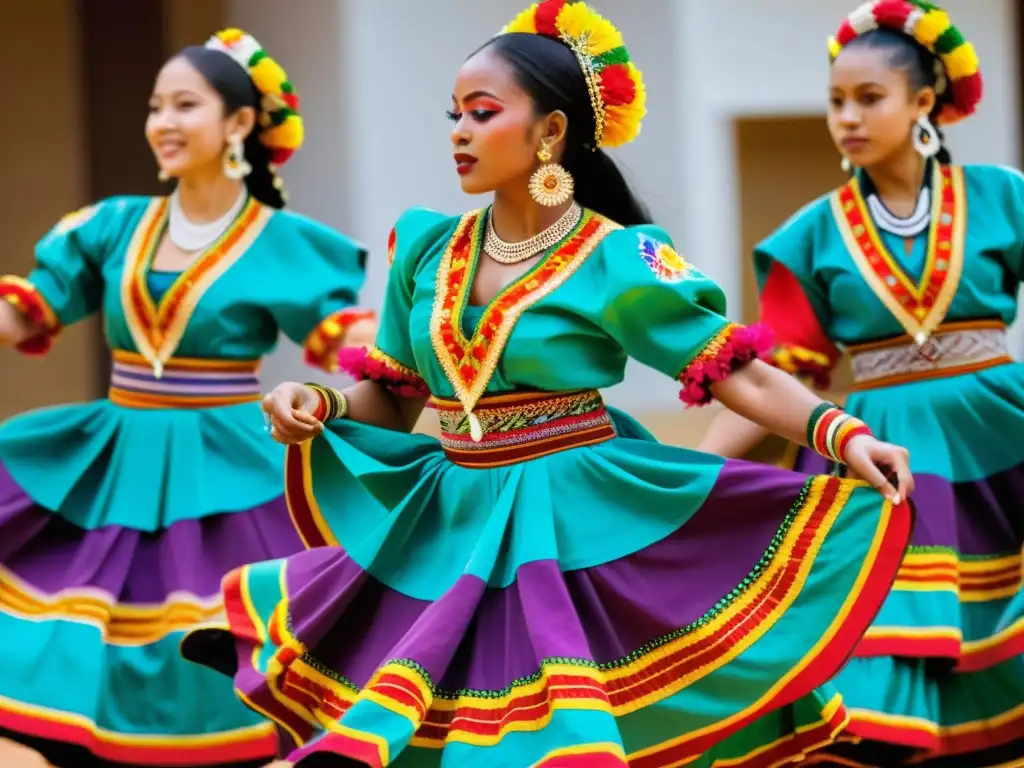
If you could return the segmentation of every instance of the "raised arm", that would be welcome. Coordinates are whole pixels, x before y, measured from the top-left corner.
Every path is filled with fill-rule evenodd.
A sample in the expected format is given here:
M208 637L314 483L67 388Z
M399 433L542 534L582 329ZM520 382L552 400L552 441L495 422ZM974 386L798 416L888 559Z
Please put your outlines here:
M8 294L0 304L0 346L17 347L24 345L28 340L44 333L46 328L30 320L30 315L23 307L16 303L17 299L13 294Z
M716 398L734 412L756 423L763 436L768 430L814 449L836 461L847 465L894 501L914 489L906 450L876 441L865 424L816 396L790 375L757 359L771 354L770 332L764 326L742 327L725 319L725 299L720 287L675 253L662 231L645 226L610 235L605 256L609 288L604 314L605 326L632 358L678 379L682 387L680 397L687 405L703 405ZM896 474L898 490L886 477Z
M275 439L285 443L303 442L319 432L324 422L339 418L347 418L392 430L412 431L423 409L430 391L417 369L411 341L410 315L416 278L423 266L423 255L435 241L447 235L453 220L432 211L414 209L401 216L389 238L388 249L390 267L379 328L374 346L367 349L345 349L340 356L340 367L360 382L340 393L327 387L289 382L277 387L264 401L264 408L270 417Z
M753 255L760 300L760 322L771 330L774 340L773 349L763 357L766 362L795 377L807 386L820 391L828 388L832 372L842 355L827 333L830 317L826 287L815 275L812 265L815 225L823 212L819 201L799 212L756 248ZM698 450L735 458L746 456L774 431L731 411L723 411L714 418ZM727 395L719 398L728 408ZM800 402L807 402L806 396L800 396Z
M99 309L103 294L102 266L119 232L133 223L145 205L145 198L114 198L67 215L39 241L35 249L36 262L33 271L25 278L12 275L0 276L0 345L15 347L25 354L42 354L48 351L61 329L85 318Z

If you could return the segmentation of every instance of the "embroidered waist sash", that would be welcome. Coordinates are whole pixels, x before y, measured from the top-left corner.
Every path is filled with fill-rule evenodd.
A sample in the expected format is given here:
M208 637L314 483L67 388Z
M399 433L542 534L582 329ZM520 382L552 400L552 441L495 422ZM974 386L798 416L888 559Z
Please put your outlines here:
M479 420L484 435L478 443L472 439L469 419L459 401L432 397L429 404L438 411L441 430L441 442L448 459L461 466L479 468L503 466L532 459L571 448L603 442L614 438L616 434L599 392L594 389L569 392L522 392L482 397L473 412Z
M115 349L108 396L110 401L123 407L153 409L161 408L178 409L192 409L225 406L256 401L261 397L258 360L226 360L183 358L171 358L164 365L161 376L157 378L150 363L138 354Z
M1006 324L997 320L981 320L942 324L923 345L907 336L847 347L851 360L854 383L853 390L860 390L900 384L920 380L952 376L976 371L1013 361L1007 349Z

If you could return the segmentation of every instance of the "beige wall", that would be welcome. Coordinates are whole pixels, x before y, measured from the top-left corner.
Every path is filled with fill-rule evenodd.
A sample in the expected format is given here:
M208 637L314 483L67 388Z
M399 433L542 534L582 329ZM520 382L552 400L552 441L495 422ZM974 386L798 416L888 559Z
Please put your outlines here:
M0 51L0 68L16 79L19 96L7 119L0 121L0 145L4 167L0 177L0 274L23 274L31 268L34 243L64 214L88 203L84 154L83 97L76 72L79 56L74 0L33 0L29 2L0 2L0 29L4 35ZM51 355L44 358L25 358L10 350L0 349L0 418L30 407L95 396L99 362L95 354L97 323L88 322L65 331Z
M226 13L222 0L164 0L165 47L168 52L173 52L190 45L202 44L215 32L226 26Z

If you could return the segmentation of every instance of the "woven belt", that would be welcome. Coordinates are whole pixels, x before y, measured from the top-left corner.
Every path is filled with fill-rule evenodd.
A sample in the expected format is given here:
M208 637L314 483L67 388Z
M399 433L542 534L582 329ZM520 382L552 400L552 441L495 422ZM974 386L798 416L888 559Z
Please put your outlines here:
M926 342L920 345L908 336L849 347L855 390L883 387L921 380L946 377L981 370L1013 361L1008 352L1005 323L993 320L950 323L940 326Z
M259 400L261 396L258 374L259 361L242 361L186 358L171 358L164 365L161 377L157 379L150 364L141 355L115 349L108 398L112 402L123 407L153 409L194 409L233 405Z
M470 424L462 405L457 401L433 397L429 404L438 411L441 431L441 443L448 458L456 465L478 468L496 467L520 462L576 447L599 443L615 438L615 431L600 394L596 389L570 392L521 392L482 398L473 410L483 429L483 439L475 443L470 434Z

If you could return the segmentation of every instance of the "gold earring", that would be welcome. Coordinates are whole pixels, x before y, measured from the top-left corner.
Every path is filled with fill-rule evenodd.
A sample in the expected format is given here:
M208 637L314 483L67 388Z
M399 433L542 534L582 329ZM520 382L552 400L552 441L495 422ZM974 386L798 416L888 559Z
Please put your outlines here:
M544 139L537 153L538 158L542 164L531 177L529 184L529 191L533 199L540 205L551 207L560 205L567 201L572 195L574 190L574 183L571 174L559 164L550 162L552 157L549 140Z

